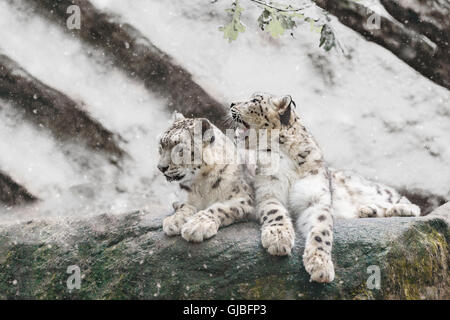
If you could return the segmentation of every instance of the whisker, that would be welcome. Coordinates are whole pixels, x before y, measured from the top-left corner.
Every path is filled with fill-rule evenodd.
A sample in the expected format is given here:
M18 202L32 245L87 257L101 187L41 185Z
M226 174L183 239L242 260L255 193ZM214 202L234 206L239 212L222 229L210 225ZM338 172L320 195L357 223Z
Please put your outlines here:
M228 115L223 116L222 120L222 124L227 125L225 126L229 126L233 123L233 119L231 115L230 114L226 114Z

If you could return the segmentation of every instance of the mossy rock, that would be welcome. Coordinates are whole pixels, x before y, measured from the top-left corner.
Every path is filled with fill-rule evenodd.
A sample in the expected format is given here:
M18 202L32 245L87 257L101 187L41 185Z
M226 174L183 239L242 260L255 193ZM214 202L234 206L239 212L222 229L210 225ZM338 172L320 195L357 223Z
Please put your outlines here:
M62 219L4 225L0 225L0 298L5 299L289 299L449 299L449 227L444 215L414 218L364 219L336 221L335 240L333 255L336 269L336 279L330 284L311 283L301 261L304 241L298 237L291 257L272 257L261 247L258 226L251 222L234 225L223 229L213 238L201 244L189 244L179 237L169 238L162 233L161 217L148 212L135 212L121 215L104 215L78 220ZM69 290L67 284L67 268L74 265L81 269L81 288ZM379 286L371 287L371 277L373 270L379 271Z

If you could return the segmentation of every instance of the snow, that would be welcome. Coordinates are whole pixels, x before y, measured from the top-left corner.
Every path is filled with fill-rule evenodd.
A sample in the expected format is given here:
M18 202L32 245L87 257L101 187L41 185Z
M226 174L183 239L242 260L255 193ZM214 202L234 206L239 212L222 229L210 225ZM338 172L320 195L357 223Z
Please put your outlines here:
M319 34L304 23L297 28L293 38L287 34L276 40L258 29L256 20L259 9L248 1L240 1L245 10L242 19L248 30L230 44L217 28L229 21L225 10L232 1L220 0L213 4L204 0L136 0L132 1L92 0L95 6L116 15L118 20L132 24L159 48L172 56L174 60L193 74L194 80L226 106L232 101L248 98L255 90L292 95L308 129L313 132L332 166L353 171L399 188L422 189L450 199L450 120L450 96L448 91L423 77L386 50L366 40L333 19L332 24L345 48L347 56L335 51L327 53L318 47ZM38 16L33 15L24 7L0 2L0 51L11 57L35 77L78 101L82 101L87 111L108 129L121 135L127 142L120 145L130 156L121 172L106 161L80 146L62 146L47 133L17 118L12 109L8 103L0 100L0 167L44 200L31 208L6 216L10 219L52 215L83 215L146 208L165 215L179 194L175 186L167 184L156 170L157 154L157 136L168 125L169 117L162 100L146 90L142 83L132 80L100 52L95 51ZM81 163L88 161L90 169L84 171Z
M123 174L105 160L78 146L62 147L44 130L39 130L21 119L15 119L11 106L5 102L1 103L3 113L7 112L12 116L0 118L0 153L0 168L9 173L45 202L26 210L26 217L31 211L38 215L81 215L108 211L119 212L144 208L148 203L153 208L162 206L159 210L170 208L166 201L175 201L178 193L175 186L169 185L156 173L157 153L157 135L168 126L170 115L164 111L164 102L147 91L142 84L131 80L119 69L111 65L100 52L93 51L38 16L34 16L22 8L18 9L3 2L0 5L0 51L10 57L35 77L54 88L81 102L88 112L108 129L119 134L126 142L121 145L132 159L125 161ZM127 192L118 194L116 187Z
M60 192L59 188L67 188L71 187L70 181L82 183L83 178L75 173L65 159L63 154L52 137L45 130L40 130L30 125L24 121L6 101L0 100L0 117L1 121L0 130L0 155L0 167L4 172L8 172L13 174L16 181L20 184L26 185L29 190L38 197L55 196ZM42 172L46 172L45 181L40 178ZM15 170L20 167L23 170ZM11 147L13 142L15 147ZM39 148L35 148L36 144ZM33 158L33 162L29 161ZM55 188L48 188L52 186Z

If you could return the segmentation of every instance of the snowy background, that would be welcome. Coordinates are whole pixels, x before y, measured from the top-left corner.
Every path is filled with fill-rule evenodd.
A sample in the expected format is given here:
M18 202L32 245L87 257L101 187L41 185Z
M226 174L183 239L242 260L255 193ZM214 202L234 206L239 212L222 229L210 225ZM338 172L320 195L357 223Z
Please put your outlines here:
M350 170L400 189L418 193L430 194L450 200L450 92L425 78L385 49L365 40L358 34L335 21L333 25L347 55L335 50L327 53L318 46L320 36L305 23L296 29L292 38L289 33L276 40L259 29L256 21L259 10L251 4L242 0L241 4L245 9L242 19L248 30L230 44L218 29L228 18L225 10L232 1L182 0L92 0L96 7L135 27L161 50L172 56L175 62L193 74L193 79L226 107L232 101L246 98L257 90L291 95L308 128L314 133L330 166ZM83 101L85 110L105 127L123 138L119 144L129 155L120 170L105 159L80 145L60 143L43 128L27 122L9 102L0 99L0 168L41 200L29 206L17 208L3 206L0 210L0 219L4 222L51 217L93 215L106 212L119 213L140 209L152 210L155 214L167 214L171 205L180 195L175 185L168 184L157 171L157 137L168 125L171 114L166 108L163 100L111 63L100 50L94 50L42 17L31 13L20 1L0 1L0 53L9 56L36 78L77 101Z

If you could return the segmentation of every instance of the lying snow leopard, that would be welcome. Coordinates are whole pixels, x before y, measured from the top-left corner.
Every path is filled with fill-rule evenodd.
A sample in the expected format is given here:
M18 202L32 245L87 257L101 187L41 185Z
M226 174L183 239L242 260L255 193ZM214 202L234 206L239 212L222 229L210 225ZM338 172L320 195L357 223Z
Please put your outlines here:
M331 256L333 237L333 218L383 217L398 216L420 216L420 207L410 203L408 199L399 195L394 189L365 179L355 175L350 175L326 166L322 153L313 137L304 126L301 119L295 110L295 104L289 95L280 97L268 94L254 94L249 101L232 103L230 109L231 116L235 122L246 129L267 130L269 138L278 140L278 150L279 168L277 172L270 174L262 174L258 164L254 185L256 194L257 215L262 225L262 245L273 255L289 255L294 244L295 234L292 219L296 222L297 229L306 236L306 244L303 256L303 263L312 280L319 282L331 282L334 278L334 268ZM255 150L260 155L278 151L266 148Z
M176 113L173 125L162 135L159 145L160 158L158 168L164 175L168 181L178 181L180 188L187 192L187 201L183 203L173 203L175 214L163 219L163 231L170 236L181 234L185 240L193 242L200 242L215 235L219 228L247 218L253 213L253 190L250 178L244 166L239 164L237 150L232 141L206 119L194 119L184 118L181 114ZM228 155L228 160L224 157Z

